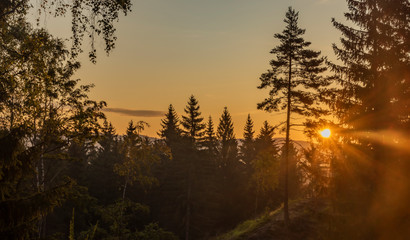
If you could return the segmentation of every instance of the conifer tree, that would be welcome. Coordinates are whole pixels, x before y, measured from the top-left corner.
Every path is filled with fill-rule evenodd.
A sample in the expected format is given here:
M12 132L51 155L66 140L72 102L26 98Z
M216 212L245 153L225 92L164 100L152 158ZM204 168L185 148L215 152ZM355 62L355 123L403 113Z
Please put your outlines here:
M255 131L253 130L254 124L252 119L251 118L250 114L248 114L247 120L245 124L244 129L243 137L244 139L241 147L240 148L243 162L244 161L248 165L255 156L255 142L254 135Z
M203 119L201 116L201 112L199 111L200 105L199 107L198 102L196 99L192 94L189 99L188 104L184 110L187 115L186 116L182 116L182 121L181 123L184 129L184 135L191 139L192 142L196 143L200 142L204 134L205 124L203 123Z
M328 86L329 82L321 77L320 73L324 72L326 68L322 66L324 58L320 57L320 52L306 49L311 43L304 40L302 36L306 31L298 26L298 13L290 7L289 8L284 21L287 25L281 34L275 34L274 37L281 41L279 45L270 51L276 57L270 61L271 69L261 75L259 89L270 88L269 97L257 105L258 108L269 112L276 111L286 110L286 114L285 129L286 131L284 181L284 219L286 228L289 224L288 197L288 156L290 141L290 130L294 123L291 123L291 113L309 117L310 116L317 117L327 112L319 105L318 99L321 88Z
M210 115L206 126L206 127L204 139L204 143L203 144L206 149L207 150L209 155L214 157L216 156L217 146L217 141L216 136L214 130L214 124L211 116Z
M192 94L189 99L188 104L184 110L187 115L182 117L183 135L189 140L189 144L184 145L185 150L185 154L184 158L186 161L186 170L187 188L186 192L185 219L185 239L188 240L192 234L192 215L194 188L194 181L195 177L194 174L198 165L199 157L198 153L198 149L201 145L201 141L203 140L204 130L206 126L203 122L199 108L198 102Z
M140 134L148 124L142 121L140 121L135 124L131 120L126 130L124 138L121 143L120 150L122 162L114 166L114 171L119 175L123 177L124 181L122 199L125 199L127 187L137 181L142 187L147 188L151 187L157 180L152 176L151 171L153 164L159 160L159 156L155 154L155 150L147 138L143 138Z
M341 88L329 101L337 112L341 122L361 131L376 131L394 127L403 130L409 125L408 108L409 96L408 92L409 86L409 67L410 63L408 38L410 34L408 25L410 5L407 0L376 0L372 1L366 0L347 0L349 11L345 15L347 19L358 27L351 27L332 19L334 26L342 33L341 46L333 45L335 53L344 64L343 66L331 64L333 70L340 76L339 81Z
M270 126L265 120L255 141L256 145L256 155L251 163L253 168L252 180L256 186L255 201L255 212L256 214L261 207L261 196L268 194L272 195L273 191L277 188L279 181L279 175L280 169L279 165L278 151L273 138L274 134L274 127ZM272 199L272 196L266 198ZM267 202L265 199L265 204Z
M181 131L179 127L179 118L172 104L170 104L168 110L169 111L165 114L165 118L161 120L161 126L162 128L158 134L161 138L164 138L168 146L172 149L171 145L180 137L181 133Z
M234 129L232 119L227 107L224 107L224 110L219 120L219 123L217 131L217 136L220 143L220 150L221 166L226 167L230 165L234 165L237 158L237 144L236 139L234 133Z
M380 219L364 225L359 233L355 232L355 221L341 231L365 238L380 238L387 236L393 239L409 234L408 228L402 227L402 220L408 208L404 203L410 195L409 172L410 164L401 164L402 160L410 157L407 151L400 147L404 143L400 135L408 136L409 131L410 74L409 35L410 37L409 20L410 4L405 0L347 0L349 11L344 15L350 24L345 24L334 19L332 21L336 29L340 31L342 36L340 45L333 45L334 52L343 65L330 64L337 77L338 87L331 92L328 101L338 116L340 128L349 129L348 133L343 134L341 144L346 154L337 157L341 157L333 165L336 173L333 181L337 183L335 192L340 200L336 205L342 209L350 209L349 215L358 222L362 222L362 218ZM393 175L401 178L401 184L387 184ZM398 196L393 199L384 197L393 195ZM361 154L351 154L351 149ZM340 161L348 165L348 167L340 165ZM388 169L395 169L393 173L389 173Z

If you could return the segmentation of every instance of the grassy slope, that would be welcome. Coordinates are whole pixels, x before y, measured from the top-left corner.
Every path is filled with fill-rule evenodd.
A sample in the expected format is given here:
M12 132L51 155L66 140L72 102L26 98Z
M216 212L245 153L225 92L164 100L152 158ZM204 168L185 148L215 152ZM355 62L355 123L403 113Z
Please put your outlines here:
M329 226L328 216L326 213L328 209L327 204L321 201L303 200L299 200L290 204L290 211L291 223L288 234L285 230L283 223L283 209L279 208L273 212L267 213L258 218L252 220L248 220L240 224L232 230L222 235L216 237L211 240L246 240L283 239L291 240L296 239L327 239L326 233Z

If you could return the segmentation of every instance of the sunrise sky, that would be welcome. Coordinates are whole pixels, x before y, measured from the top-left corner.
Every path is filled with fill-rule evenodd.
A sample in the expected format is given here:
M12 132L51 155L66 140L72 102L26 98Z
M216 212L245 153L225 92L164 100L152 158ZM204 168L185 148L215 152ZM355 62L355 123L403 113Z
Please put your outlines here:
M211 115L216 126L225 105L232 115L237 139L242 137L243 127L249 112L255 123L257 133L265 119L272 125L284 120L285 115L278 113L267 113L256 109L256 104L267 97L267 91L257 89L260 74L269 69L269 61L273 56L268 52L279 43L272 35L282 31L285 25L283 21L289 5L299 12L299 26L306 29L305 40L312 42L311 49L319 50L331 60L335 60L331 44L339 42L340 34L331 24L332 16L341 21L347 9L345 0L161 0L133 1L132 12L117 23L117 37L116 48L108 57L103 53L103 42L97 42L99 49L96 65L89 62L85 53L81 57L82 67L75 76L81 78L83 83L93 83L97 86L90 92L90 97L95 100L105 100L108 104L107 119L112 122L118 133L122 134L130 120L148 122L151 126L142 133L154 137L160 128L160 120L171 102L181 116L191 93L198 99L205 120ZM70 36L70 22L66 19L56 19L47 16L40 21L40 25L48 29L52 34L65 38ZM293 131L291 138L304 139L300 131Z

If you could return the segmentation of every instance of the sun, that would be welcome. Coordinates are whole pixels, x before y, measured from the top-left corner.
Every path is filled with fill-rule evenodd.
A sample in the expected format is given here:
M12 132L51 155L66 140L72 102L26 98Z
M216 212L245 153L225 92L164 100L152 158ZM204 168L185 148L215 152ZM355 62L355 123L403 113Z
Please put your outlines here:
M331 134L331 133L330 129L326 128L327 129L322 130L319 132L321 136L325 138L329 138Z

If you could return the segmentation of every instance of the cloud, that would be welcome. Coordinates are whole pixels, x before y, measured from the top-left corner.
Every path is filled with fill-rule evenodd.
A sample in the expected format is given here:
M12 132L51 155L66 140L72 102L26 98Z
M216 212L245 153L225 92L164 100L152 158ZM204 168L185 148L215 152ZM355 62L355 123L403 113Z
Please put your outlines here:
M106 108L102 111L116 113L128 116L143 117L159 117L164 115L166 113L162 111L148 110L138 110L119 108Z

